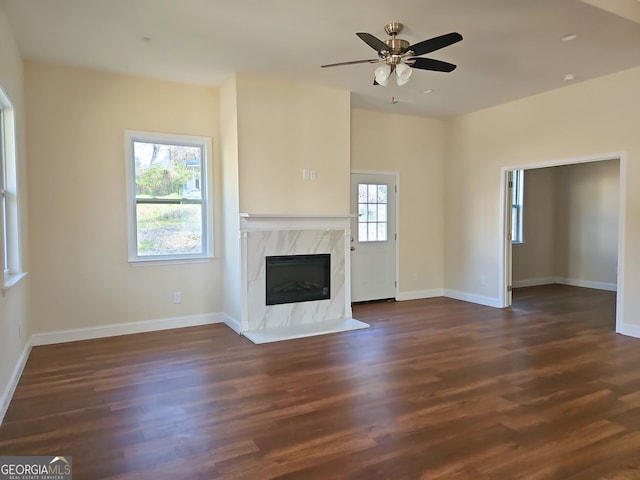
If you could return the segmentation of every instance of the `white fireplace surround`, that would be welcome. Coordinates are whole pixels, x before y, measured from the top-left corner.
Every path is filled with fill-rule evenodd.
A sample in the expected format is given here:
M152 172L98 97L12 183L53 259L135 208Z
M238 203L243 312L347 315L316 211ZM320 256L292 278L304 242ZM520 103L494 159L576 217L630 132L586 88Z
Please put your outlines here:
M352 319L350 275L350 225L351 215L284 215L240 213L241 301L240 333L255 343L262 343L367 328L368 324ZM331 255L331 299L266 306L266 257L278 255L305 255L327 253Z

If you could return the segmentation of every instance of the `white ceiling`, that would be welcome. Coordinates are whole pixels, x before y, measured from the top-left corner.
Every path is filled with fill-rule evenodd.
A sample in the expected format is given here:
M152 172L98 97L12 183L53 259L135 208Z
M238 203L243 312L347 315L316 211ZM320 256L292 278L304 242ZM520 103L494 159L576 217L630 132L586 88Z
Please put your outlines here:
M445 117L476 110L567 85L561 78L567 73L575 74L575 83L640 65L640 24L578 0L159 0L0 0L25 58L207 85L218 85L235 72L258 72L349 89L353 106L433 117ZM464 36L463 41L427 56L459 65L452 74L415 70L407 86L372 86L374 65L367 64L321 69L322 64L376 57L376 52L359 39L354 32L367 32L385 40L384 25L393 20L406 24L400 37L412 43L456 30ZM640 5L636 0L607 0L609 5L618 3L633 7ZM567 33L576 33L578 39L564 43L560 38ZM400 102L392 106L392 96Z

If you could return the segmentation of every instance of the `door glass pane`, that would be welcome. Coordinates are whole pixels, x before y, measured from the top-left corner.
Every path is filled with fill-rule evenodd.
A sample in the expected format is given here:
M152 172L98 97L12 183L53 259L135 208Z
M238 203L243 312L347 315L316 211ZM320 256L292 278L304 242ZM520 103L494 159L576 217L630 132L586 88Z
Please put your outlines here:
M378 228L377 234L379 242L380 241L386 241L387 239L387 224L385 223L379 223L377 224Z
M387 185L378 185L377 200L378 203L382 203L386 204L387 202Z
M373 241L377 240L377 224L375 223L368 223L368 239L369 241Z
M387 241L388 201L388 185L384 184L358 184L358 215L359 213L358 238L359 242Z
M368 216L367 221L370 222L376 222L377 220L377 206L374 204L368 204Z
M367 205L365 204L359 204L358 207L358 221L361 222L367 222Z
M359 223L358 226L358 238L359 242L366 242L367 240L367 223Z
M358 192L359 196L358 201L360 203L365 203L367 202L368 194L367 195L368 190L368 186L365 184L359 184Z
M386 222L387 220L387 204L378 204L377 207L377 221L380 222Z
M368 202L371 203L377 203L377 185L371 184L369 185L368 186Z

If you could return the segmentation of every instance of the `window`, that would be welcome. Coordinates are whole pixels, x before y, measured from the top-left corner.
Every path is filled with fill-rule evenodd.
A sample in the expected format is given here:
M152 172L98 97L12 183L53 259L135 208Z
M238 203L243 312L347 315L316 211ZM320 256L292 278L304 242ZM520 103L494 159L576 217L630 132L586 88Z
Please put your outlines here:
M129 261L155 261L211 258L210 203L208 168L211 146L210 138L126 131L129 210Z
M4 92L0 88L0 175L1 179L0 192L2 202L0 212L2 217L3 249L3 283L5 288L12 286L20 280L24 275L22 271L20 245L19 203L18 191L14 112L11 102Z
M523 210L524 188L524 170L514 170L512 177L512 243L516 244L520 243L524 243L523 232Z
M388 186L385 184L358 184L358 242L378 242L387 241Z

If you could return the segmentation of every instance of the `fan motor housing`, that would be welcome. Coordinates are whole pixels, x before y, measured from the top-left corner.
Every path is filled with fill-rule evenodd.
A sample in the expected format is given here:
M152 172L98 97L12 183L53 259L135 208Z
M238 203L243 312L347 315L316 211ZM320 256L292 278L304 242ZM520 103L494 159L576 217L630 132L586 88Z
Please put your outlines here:
M410 46L409 42L405 40L397 38L395 36L385 41L385 42L389 47L392 54L398 54L404 51L408 47Z

